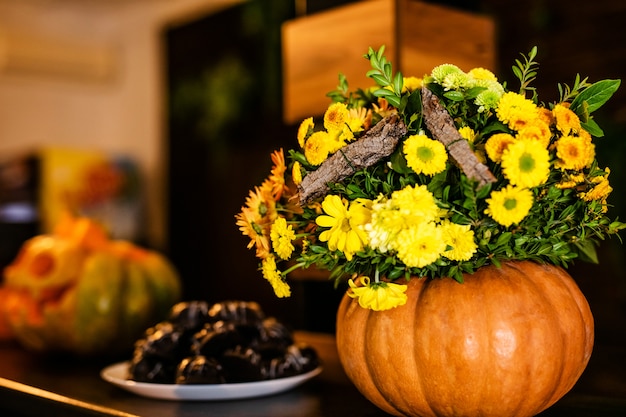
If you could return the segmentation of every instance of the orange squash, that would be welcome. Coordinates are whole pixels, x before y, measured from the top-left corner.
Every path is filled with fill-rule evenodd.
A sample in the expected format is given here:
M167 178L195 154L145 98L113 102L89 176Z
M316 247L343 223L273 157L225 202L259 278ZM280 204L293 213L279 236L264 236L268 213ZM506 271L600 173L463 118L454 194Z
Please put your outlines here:
M364 396L387 413L398 416L440 417L444 416L521 417L533 416L551 406L572 388L586 367L592 352L594 337L594 322L588 303L571 276L561 268L524 261L505 263L500 268L493 266L483 267L473 274L465 276L463 285L451 279L411 279L408 283L408 302L403 306L379 312L361 308L356 300L345 295L337 314L337 345L341 362L348 376Z
M2 310L7 310L21 303L23 298L21 293L2 287L0 287L0 305ZM16 337L7 319L4 314L0 314L0 341L12 340Z
M110 240L102 226L87 218L69 218L62 221L52 234L35 236L24 243L16 258L4 271L4 282L1 289L6 300L14 300L0 305L0 322L23 346L36 351L60 351L88 355L119 352L130 349L135 339L148 327L165 318L171 306L181 299L181 282L175 268L164 255L123 240Z

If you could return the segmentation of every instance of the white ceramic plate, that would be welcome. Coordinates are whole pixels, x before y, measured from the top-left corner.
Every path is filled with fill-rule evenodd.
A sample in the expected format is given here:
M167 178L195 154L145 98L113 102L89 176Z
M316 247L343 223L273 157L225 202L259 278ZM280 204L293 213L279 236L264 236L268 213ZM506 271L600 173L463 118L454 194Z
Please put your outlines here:
M271 395L289 390L318 375L323 368L319 367L307 373L294 376L264 381L226 384L187 385L181 384L155 384L132 381L128 379L128 362L119 362L103 369L100 374L104 380L123 389L142 396L159 399L170 400L204 401L209 400L227 400L248 398Z

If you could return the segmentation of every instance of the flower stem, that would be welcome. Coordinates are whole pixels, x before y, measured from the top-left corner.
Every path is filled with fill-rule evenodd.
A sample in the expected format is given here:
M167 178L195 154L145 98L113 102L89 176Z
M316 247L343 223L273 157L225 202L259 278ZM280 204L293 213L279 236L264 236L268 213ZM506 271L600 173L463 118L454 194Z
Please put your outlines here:
M306 264L305 262L302 262L295 264L290 267L281 273L282 276L285 276L296 269L304 267Z

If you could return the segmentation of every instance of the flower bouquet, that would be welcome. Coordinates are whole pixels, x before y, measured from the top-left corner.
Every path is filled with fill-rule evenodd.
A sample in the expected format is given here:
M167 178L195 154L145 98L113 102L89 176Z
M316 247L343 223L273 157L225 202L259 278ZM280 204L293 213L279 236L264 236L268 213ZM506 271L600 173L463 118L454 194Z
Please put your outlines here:
M596 244L624 228L625 224L607 217L610 170L596 161L594 139L604 135L592 115L619 88L620 80L605 80L593 83L577 75L572 85L558 84L559 100L554 103L541 103L532 82L537 76L536 47L516 61L512 69L520 87L509 86L485 68L474 68L467 72L452 64L439 65L421 78L402 76L384 56L384 46L377 51L371 48L365 56L371 64L372 88L349 91L348 80L340 73L338 88L328 94L331 103L321 118L309 117L300 123L297 133L298 147L285 153L281 148L270 155L273 163L269 177L251 191L235 220L242 233L250 238L249 248L254 248L263 274L279 297L290 296L288 274L296 269L313 267L330 271L330 278L349 282L348 296L356 298L362 307L385 311L404 304L407 279L450 277L462 283L463 277L491 264L497 267L507 261L528 261L565 267L575 260L596 261Z

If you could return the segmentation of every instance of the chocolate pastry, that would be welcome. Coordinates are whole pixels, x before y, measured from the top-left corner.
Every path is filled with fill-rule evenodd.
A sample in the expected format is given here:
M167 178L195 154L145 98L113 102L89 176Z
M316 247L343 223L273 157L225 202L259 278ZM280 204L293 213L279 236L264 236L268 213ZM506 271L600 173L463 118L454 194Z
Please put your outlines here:
M264 363L264 374L266 379L273 379L287 377L302 374L310 371L319 366L319 361L316 353L314 349L306 345L300 344L293 344L287 348L284 355L276 357Z
M185 331L195 332L202 328L205 323L209 322L209 304L204 301L184 301L176 304L171 308L168 321L178 328L179 328Z
M219 359L227 383L252 382L264 379L264 375L261 360L261 356L251 348L244 348L240 346L226 351Z
M273 317L265 318L260 327L260 333L258 338L256 338L252 346L262 355L263 359L269 359L284 355L287 347L294 343L291 332L287 326Z
M175 377L177 362L160 358L144 356L140 354L135 354L130 363L128 371L131 379L138 382L156 383L163 384L171 384L175 382Z
M225 301L213 304L209 310L208 314L212 322L221 321L227 321L239 324L259 324L265 317L265 315L258 303L254 302L238 301Z
M144 337L135 342L134 353L136 354L140 353L142 356L153 357L170 360L180 360L181 356L188 346L181 341L181 334L170 322L162 322L146 330Z
M222 365L214 358L208 358L201 355L184 358L177 367L176 374L175 383L180 384L220 384L226 382L222 374Z
M205 327L194 335L193 338L191 350L193 354L209 357L219 357L227 350L243 344L244 339L234 323L228 322L220 321L215 323L205 325Z

